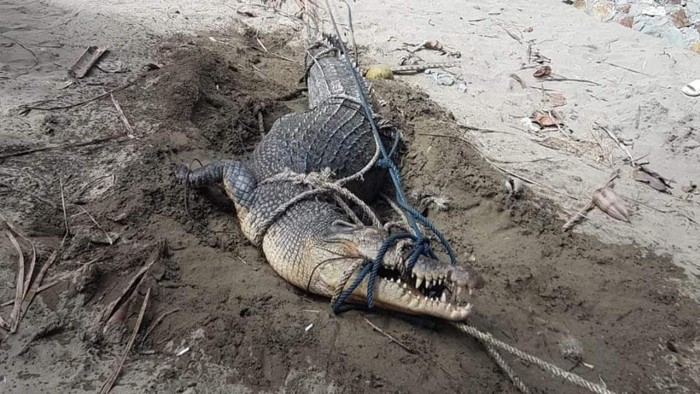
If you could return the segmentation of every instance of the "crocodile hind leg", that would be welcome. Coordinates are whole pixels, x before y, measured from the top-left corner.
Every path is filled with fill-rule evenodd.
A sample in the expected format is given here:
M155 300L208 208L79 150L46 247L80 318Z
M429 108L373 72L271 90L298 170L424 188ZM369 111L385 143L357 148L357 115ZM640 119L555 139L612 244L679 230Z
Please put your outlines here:
M212 162L203 167L192 170L188 169L185 165L178 164L174 172L175 179L179 182L186 182L188 186L199 188L216 185L223 185L227 194L236 204L244 207L248 207L252 201L252 195L257 183L255 178L252 173L245 164L239 161L222 160Z

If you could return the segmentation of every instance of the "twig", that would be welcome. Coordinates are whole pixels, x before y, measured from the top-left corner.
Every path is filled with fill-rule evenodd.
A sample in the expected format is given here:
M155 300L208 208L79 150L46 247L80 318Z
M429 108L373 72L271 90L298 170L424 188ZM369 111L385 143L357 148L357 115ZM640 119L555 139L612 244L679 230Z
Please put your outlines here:
M6 234L15 248L18 254L18 270L16 284L16 293L14 302L14 306L11 312L10 319L10 333L15 333L19 322L21 308L24 292L24 280L25 275L24 258L22 250L19 244L10 230L6 230Z
M258 37L256 37L256 39L258 43L264 51L264 52L269 53L269 51Z
M142 346L143 344L151 333L162 321L165 317L169 315L179 311L179 308L174 308L174 309L162 313L150 324L142 338L140 342Z
M498 26L504 30L508 35L522 45L522 39L518 37L507 29L501 25L499 24Z
M556 82L561 81L565 81L578 82L589 83L598 86L602 86L601 84L593 81L584 79L568 78L548 78L546 79L542 79L542 82L552 81Z
M290 62L294 63L295 61L292 59L279 54L273 52L269 52L259 39L258 40L258 41L262 48L259 48L252 46L250 48L257 50L274 57ZM227 45L229 44L225 43L223 43ZM222 41L217 41L220 42Z
M0 160L12 157L22 156L44 151L56 149L64 149L77 147L81 147L99 144L122 138L125 138L121 135L111 135L113 136L102 137L91 140L86 141L77 143L71 143L55 145L51 145L38 148L30 149L22 151L4 154L0 155Z
M412 354L417 354L417 352L401 342L395 338L391 335L387 333L367 319L368 318L363 317L363 320L368 324L375 330L382 334L408 352Z
M38 110L51 111L56 110L67 109L87 104L93 101L95 101L111 95L111 94L124 89L132 85L135 81L132 81L117 87L94 97L80 101L75 103L63 105L52 107L42 107L25 104L19 107L21 110L21 114L25 115L32 110Z
M619 68L635 73L643 75L650 76L650 74L639 71L626 67L622 66L612 63L605 61L601 61L600 63L608 64L608 65Z
M141 309L132 333L116 368L113 372L109 379L105 382L100 391L100 394L106 394L110 392L122 369L125 361L132 347L140 327L149 301L151 289L149 288L147 291L142 304Z
M134 138L134 133L133 129L125 115L121 107L117 101L112 93L110 93L110 97L113 104L117 111L120 118L124 124L127 129L129 138Z
M98 228L99 229L104 233L110 245L113 245L113 241L109 234L95 219L86 209L79 205L75 205L84 212Z
M585 214L591 210L595 208L595 203L591 200L562 226L562 228L565 232L571 228L582 219L585 218ZM620 175L619 169L616 169L610 176L604 184L598 187L601 188L607 187Z
M61 177L59 177L60 191L64 220L65 232L63 239L61 243L61 247L62 249L64 245L66 240L70 233L70 229L69 227L66 208L64 192L63 182Z
M635 161L631 154L625 145L621 142L617 136L616 136L609 130L605 127L597 123L594 124L605 131L608 135L618 146L627 156L630 161L630 163L632 167L636 167Z

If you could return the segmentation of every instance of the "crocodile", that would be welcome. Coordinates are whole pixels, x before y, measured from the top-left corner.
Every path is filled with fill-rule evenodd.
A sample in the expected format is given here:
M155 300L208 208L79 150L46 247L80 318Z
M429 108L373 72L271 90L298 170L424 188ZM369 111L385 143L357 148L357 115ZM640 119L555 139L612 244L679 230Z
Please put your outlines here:
M320 196L303 199L287 207L280 216L278 209L308 190L309 185L279 175L330 172L330 180L342 179L357 173L370 163L377 151L377 143L369 121L362 110L361 101L369 89L362 79L359 85L342 57L342 51L333 37L326 35L307 48L305 58L309 108L280 117L258 144L250 158L243 160L218 160L192 171L182 164L177 165L174 174L176 180L194 188L220 185L233 202L241 230L246 238L263 250L264 256L275 272L292 285L311 293L331 298L339 287L352 282L360 273L360 262L374 260L390 233L380 226L353 224L350 217L333 199ZM466 295L485 285L481 275L465 263L452 264L426 256L420 256L412 268L407 269L410 242L399 242L389 247L384 256L373 291L374 307L408 314L429 316L455 321L465 320L471 313L472 305L464 300ZM372 201L388 175L381 167L374 166L362 178L343 186L366 201ZM345 302L366 303L368 295L368 279L364 278ZM383 143L391 141L389 133L385 130L379 133Z

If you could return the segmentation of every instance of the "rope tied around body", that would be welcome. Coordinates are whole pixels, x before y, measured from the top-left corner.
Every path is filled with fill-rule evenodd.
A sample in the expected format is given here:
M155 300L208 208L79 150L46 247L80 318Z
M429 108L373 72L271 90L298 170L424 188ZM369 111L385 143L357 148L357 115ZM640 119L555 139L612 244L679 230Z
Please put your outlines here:
M371 208L358 197L350 191L341 185L345 179L333 182L329 181L331 180L333 173L327 168L320 172L314 172L306 174L295 173L290 170L286 170L276 175L270 177L259 183L259 186L272 183L281 182L289 182L306 185L312 188L297 195L283 204L277 207L273 213L261 223L254 225L255 231L253 238L256 243L260 243L272 224L273 224L294 205L304 200L317 195L331 193L340 207L343 208L350 217L359 220L354 213L342 199L343 198L356 204L371 221L373 227L382 228L381 222Z
M360 96L359 100L353 99L352 101L360 104L365 116L371 127L377 149L381 157L377 160L375 165L386 169L390 176L396 198L397 205L405 211L409 226L412 234L406 233L392 234L386 239L374 261L367 262L349 288L343 291L334 304L333 308L336 313L341 311L341 307L350 295L360 284L365 277L369 275L367 286L367 304L370 310L373 306L373 295L378 269L387 250L398 240L408 238L413 240L413 250L407 262L406 269L411 270L420 256L436 258L430 244L430 238L421 231L420 225L424 226L437 237L445 251L448 255L452 264L456 264L456 256L451 246L446 238L438 228L424 216L409 204L404 194L399 170L391 158L391 154L396 150L396 142L389 153L383 143L378 128L374 120L374 115L369 103L366 90L349 56L347 48L341 37L339 29L329 3L326 2L330 18L337 37L337 44L340 48L345 61L344 62L352 76ZM314 63L318 64L317 59L313 56Z

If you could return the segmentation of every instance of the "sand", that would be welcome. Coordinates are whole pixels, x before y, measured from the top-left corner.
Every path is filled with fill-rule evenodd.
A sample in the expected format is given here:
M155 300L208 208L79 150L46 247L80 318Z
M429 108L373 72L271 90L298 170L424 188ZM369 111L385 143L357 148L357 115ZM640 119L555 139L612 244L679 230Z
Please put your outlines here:
M441 322L392 314L354 311L335 317L326 300L304 294L275 275L259 252L241 236L230 205L217 194L188 192L189 213L184 210L184 190L170 181L174 164L246 156L259 139L257 112L262 111L267 130L280 115L303 108L305 97L279 98L295 90L301 72L302 27L288 4L281 13L249 4L219 1L188 3L124 1L107 5L84 1L0 2L0 143L3 155L49 146L114 136L114 140L85 147L56 149L0 159L0 212L36 244L40 265L61 245L65 230L59 178L63 183L71 234L48 278L66 278L37 297L15 335L3 335L0 354L2 392L95 392L103 385L133 329L146 287L152 291L143 326L172 310L144 341L139 338L112 393L156 392L516 392L479 344ZM582 344L584 363L573 371L618 392L697 392L700 388L698 315L698 197L680 190L696 178L700 168L696 115L700 101L683 95L680 89L700 67L698 55L621 26L603 23L566 4L516 1L467 3L442 0L425 4L396 2L353 2L354 31L364 63L397 64L404 44L438 40L458 57L419 50L424 61L452 61L453 86L438 85L430 74L417 74L375 83L376 94L387 104L380 110L402 129L406 145L401 164L408 192L428 189L451 201L449 211L427 210L429 216L448 236L462 259L473 254L488 283L476 300L474 324L517 347L568 369L575 364L562 356L561 345L573 337ZM614 187L631 213L631 223L622 223L594 210L572 233L561 231L562 223L589 200L591 194L617 167L622 172ZM143 264L161 239L169 249L152 268L124 323L104 333L98 317ZM649 160L649 167L675 181L669 195L634 180L625 154L596 123L626 141L634 159ZM106 61L126 66L126 72L108 73L96 69L72 85L66 71L89 45L109 45ZM132 139L109 98L65 110L20 112L19 105L60 98L40 106L74 103L128 83L134 84L113 94L132 127ZM0 244L0 295L5 301L13 298L17 256L4 234ZM516 360L513 366L527 384L543 392L580 392ZM521 121L537 110L555 110L565 125L561 130L532 131ZM541 81L533 77L533 57L547 58L556 77L589 81ZM493 165L529 180L520 199L509 196L503 184L509 177ZM415 351L408 352L372 329L363 319L367 318ZM111 246L83 209L118 240ZM11 307L2 307L0 315L7 320ZM163 68L143 72L149 62Z

